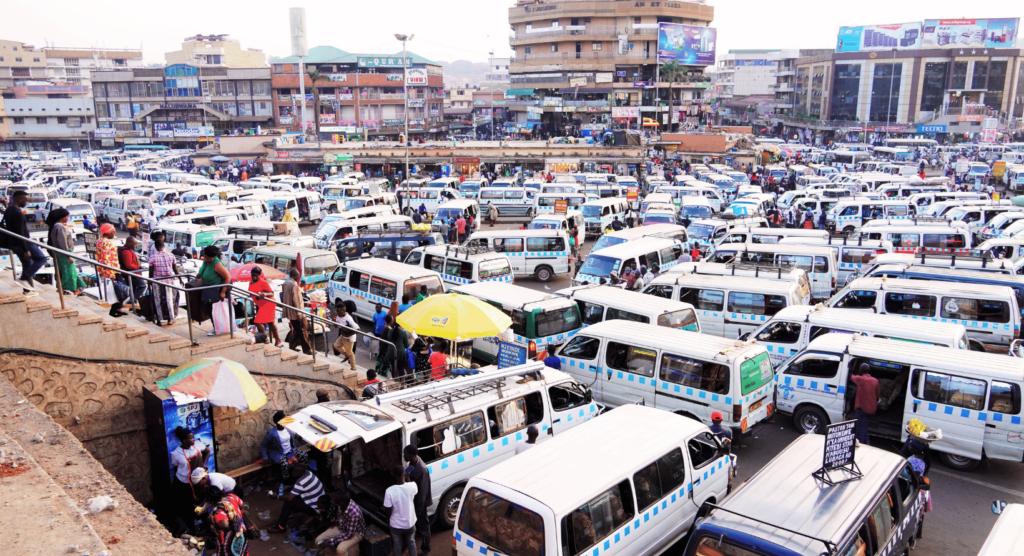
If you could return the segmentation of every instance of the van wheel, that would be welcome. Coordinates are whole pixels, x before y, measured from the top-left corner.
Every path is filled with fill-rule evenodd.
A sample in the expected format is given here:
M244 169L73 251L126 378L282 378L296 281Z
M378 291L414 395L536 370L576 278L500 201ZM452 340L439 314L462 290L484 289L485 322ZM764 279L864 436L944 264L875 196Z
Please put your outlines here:
M847 226L847 227L843 229L843 234L848 237L852 237L856 230L853 226Z
M970 351L985 352L987 351L982 343L975 340L969 340L968 342Z
M331 214L335 214L338 212L337 209L336 205L331 205L328 209L328 213Z
M118 228L122 231L127 231L125 222L119 218L118 223Z
M536 271L535 276L538 281L543 282L547 282L551 280L554 274L551 268L546 266L540 266Z
M939 454L940 459L944 465L954 470L966 472L975 469L981 462L980 460L941 452Z
M436 522L446 529L453 529L461 502L464 485L458 485L448 491L442 499L436 511Z
M799 430L804 433L813 433L818 434L823 433L829 422L827 415L821 410L812 406L807 406L799 408L794 415L794 423Z

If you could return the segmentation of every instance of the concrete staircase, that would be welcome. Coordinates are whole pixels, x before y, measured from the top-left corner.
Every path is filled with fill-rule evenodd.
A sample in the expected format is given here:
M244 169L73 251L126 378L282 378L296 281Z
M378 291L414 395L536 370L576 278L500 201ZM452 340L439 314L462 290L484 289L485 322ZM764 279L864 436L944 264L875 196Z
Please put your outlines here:
M290 376L302 380L321 380L344 384L354 390L365 381L365 368L354 372L336 357L318 353L316 358L286 348L278 348L265 344L252 344L250 335L243 330L236 331L233 339L229 335L207 336L213 325L208 321L200 325L193 323L193 335L198 345L192 345L182 308L176 325L158 326L134 315L117 318L109 317L109 304L86 297L64 296L65 309L61 309L59 296L52 286L39 285L39 296L25 297L10 274L0 277L0 323L0 347L29 349L52 354L99 360L125 360L166 365L178 365L197 358L218 356L241 363L254 372L261 369L268 374Z

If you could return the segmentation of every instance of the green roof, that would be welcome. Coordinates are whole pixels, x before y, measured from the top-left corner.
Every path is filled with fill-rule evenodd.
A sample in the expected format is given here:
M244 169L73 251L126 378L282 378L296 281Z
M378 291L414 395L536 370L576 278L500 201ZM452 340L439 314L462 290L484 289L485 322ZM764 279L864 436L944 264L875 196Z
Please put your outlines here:
M348 63L356 63L359 57L372 57L379 58L394 57L401 58L403 52L391 53L350 53L331 46L317 46L309 49L309 55L303 58L303 62L307 64ZM411 51L407 51L406 56L412 58L413 64L440 65L432 61L416 54ZM298 63L298 57L290 56L285 58L272 59L271 63Z

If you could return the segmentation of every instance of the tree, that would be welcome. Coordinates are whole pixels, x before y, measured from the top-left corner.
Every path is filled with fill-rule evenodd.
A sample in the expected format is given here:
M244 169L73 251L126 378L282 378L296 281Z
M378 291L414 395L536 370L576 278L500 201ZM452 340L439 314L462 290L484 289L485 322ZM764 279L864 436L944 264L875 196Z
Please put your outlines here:
M685 67L680 64L675 59L662 65L660 69L660 76L669 82L669 91L668 95L669 105L669 130L672 131L673 119L673 84L681 79L687 71Z
M323 74L314 68L310 68L307 74L311 81L311 86L313 95L314 107L314 120L317 137L319 140L320 126L320 112L321 108L318 87L318 83L329 81L328 75Z

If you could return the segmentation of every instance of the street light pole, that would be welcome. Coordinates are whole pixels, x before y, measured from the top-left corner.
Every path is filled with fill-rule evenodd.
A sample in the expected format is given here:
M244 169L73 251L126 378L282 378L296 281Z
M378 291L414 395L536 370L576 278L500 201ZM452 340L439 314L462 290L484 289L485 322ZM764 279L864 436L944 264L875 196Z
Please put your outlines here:
M893 86L895 74L895 58L897 49L893 48L892 52L893 54L890 72L890 85L887 109L887 122L885 136L887 140L889 137L889 133L891 110L891 105Z
M411 184L409 172L409 144L410 140L409 133L409 113L408 90L407 80L408 76L408 66L406 45L407 41L412 39L414 35L394 34L395 38L401 41L403 45L403 55L402 59L403 69L403 79L404 113L405 117L404 126L405 158L405 171L404 175L407 186ZM408 208L408 190L406 196L406 205Z

